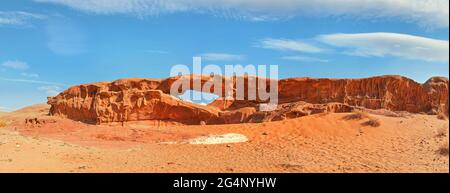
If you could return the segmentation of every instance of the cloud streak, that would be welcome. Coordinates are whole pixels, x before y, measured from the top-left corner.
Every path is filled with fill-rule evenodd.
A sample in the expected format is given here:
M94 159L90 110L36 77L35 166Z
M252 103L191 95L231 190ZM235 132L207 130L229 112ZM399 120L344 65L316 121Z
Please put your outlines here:
M53 82L43 81L34 80L24 79L16 79L6 78L0 77L0 81L16 82L25 83L37 84L46 85L53 85L62 86L66 86L65 84Z
M256 45L263 48L270 49L285 51L293 51L311 53L318 53L323 51L322 49L314 45L310 44L304 42L299 40L281 39L280 39L267 38L260 41L260 45Z
M13 69L18 70L26 70L30 67L29 66L27 63L20 61L14 60L14 61L12 60L8 60L10 61L6 61L1 64L2 66Z
M398 57L404 59L415 60L419 60L431 62L449 62L449 44L448 40L442 40L406 34L383 32L376 32L374 33L356 33L352 34L344 33L329 34L319 35L308 40L308 44L303 41L287 39L277 39L267 38L259 42L258 47L282 51L292 51L304 53L315 54L319 53L324 54L336 53L364 57L384 57L389 56ZM329 62L319 58L295 55L293 56L283 56L282 59L287 60L306 62Z
M25 26L30 25L29 22L32 20L41 20L46 18L46 16L39 14L32 13L20 11L11 11L7 12L3 11L0 11L0 26L5 25Z
M413 59L429 61L445 62L449 62L449 41L434 39L406 34L390 33L385 33L381 32L379 33L369 33L347 34L339 33L341 34L331 34L318 36L317 39L322 42L329 45L346 49L345 54L368 57L374 57L394 56L409 59Z
M208 61L234 61L241 60L245 59L245 56L243 55L230 54L224 53L203 53L205 54L201 54L198 56L202 57L203 60Z
M39 75L35 73L21 73L22 76L30 78L39 78Z
M300 16L327 17L344 17L360 19L395 19L407 22L413 22L425 27L448 28L449 22L449 4L448 0L353 0L318 0L314 1L306 0L248 0L244 1L228 0L132 0L125 1L123 0L86 0L82 1L76 0L35 0L36 2L57 4L67 6L74 9L97 14L129 14L141 17L182 12L190 12L205 13L220 16L235 18L245 19L253 21L261 21Z
M328 60L313 57L299 56L285 56L283 57L282 58L282 59L287 60L302 62L315 63L326 63L330 61Z
M148 49L147 50L143 50L143 52L153 54L168 54L169 52L162 50Z

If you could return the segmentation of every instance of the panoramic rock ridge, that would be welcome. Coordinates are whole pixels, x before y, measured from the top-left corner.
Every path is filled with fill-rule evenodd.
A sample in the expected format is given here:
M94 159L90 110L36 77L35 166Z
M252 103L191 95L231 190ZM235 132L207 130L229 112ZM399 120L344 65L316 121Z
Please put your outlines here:
M49 114L67 117L74 120L99 124L104 123L149 120L178 122L184 124L218 124L272 121L280 120L324 112L349 112L356 108L383 109L394 111L406 111L412 113L442 114L448 117L448 79L443 77L433 77L423 84L418 83L405 77L394 75L390 75L356 79L300 78L291 78L279 80L277 85L279 101L277 109L269 112L259 111L259 105L267 102L258 98L254 100L248 100L248 89L255 89L259 86L250 82L260 79L256 77L222 77L221 93L225 93L225 80L231 78L232 89L239 83L236 79L242 78L245 90L245 100L236 100L236 93L232 93L231 97L221 98L207 105L200 105L181 100L174 96L170 95L170 87L181 78L191 85L197 80L203 86L213 79L209 76L191 75L185 75L163 79L156 79L136 78L122 79L111 82L102 82L73 86L54 97L48 97L48 102L51 106ZM261 78L266 90L270 90L270 79ZM211 87L211 89L198 91L213 93L216 88ZM185 92L180 87L179 92Z

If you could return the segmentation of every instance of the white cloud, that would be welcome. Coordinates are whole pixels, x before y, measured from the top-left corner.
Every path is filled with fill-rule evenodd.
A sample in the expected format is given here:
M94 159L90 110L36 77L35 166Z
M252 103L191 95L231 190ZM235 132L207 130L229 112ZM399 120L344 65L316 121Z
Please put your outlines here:
M26 12L20 11L9 11L11 12L0 11L0 26L5 25L19 25L24 26L29 25L29 21L32 20L37 20L43 19L47 18L43 15Z
M27 70L29 67L27 63L21 61L13 60L15 61L10 60L8 61L6 61L2 63L2 66L9 68L15 69L18 70Z
M286 56L282 57L282 59L287 60L303 62L311 62L315 63L313 62L324 63L329 62L329 60L322 59L318 58L302 56Z
M261 40L259 47L270 49L286 51L293 51L311 53L315 53L322 52L323 50L315 45L309 44L299 40L279 39L266 38L266 39Z
M39 78L39 75L35 73L21 73L22 76L30 78Z
M434 61L449 62L449 42L445 40L441 40L404 34L392 33L385 33L382 32L378 33L370 33L348 34L331 34L318 36L317 39L322 42L337 47L347 48L347 54L361 56L375 56L379 57L386 56L394 56L409 59L415 59L429 61Z
M191 11L201 13L209 13L218 16L247 19L254 21L260 21L299 16L330 17L345 17L359 19L380 19L378 18L399 19L408 22L418 23L419 25L429 27L448 28L449 22L449 0L317 0L313 1L309 0L247 0L243 1L233 0L131 0L86 0L82 1L76 0L34 0L38 2L53 3L67 6L75 9L98 14L130 14L139 16L156 15L179 12L186 12Z
M18 82L25 83L38 84L47 85L51 85L66 86L65 84L53 82L43 81L34 80L24 79L16 79L6 78L0 77L0 81Z
M52 85L54 86L50 85L52 86L46 86L38 87L38 90L43 91L45 91L48 95L53 96L55 96L59 94L62 90L60 87L56 86Z
M241 60L245 59L245 56L243 55L230 54L224 53L203 53L205 54L201 54L198 56L202 57L203 60L208 61L232 61Z

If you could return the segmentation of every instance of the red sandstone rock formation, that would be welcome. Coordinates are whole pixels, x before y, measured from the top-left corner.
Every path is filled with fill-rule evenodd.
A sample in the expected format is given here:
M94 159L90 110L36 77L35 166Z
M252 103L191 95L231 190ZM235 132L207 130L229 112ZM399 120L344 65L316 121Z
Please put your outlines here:
M448 115L448 78L434 77L422 84L401 76L385 76L357 79L332 79L292 78L279 80L278 85L279 105L274 111L266 112L258 111L258 106L265 102L258 97L254 100L235 100L237 93L232 93L231 97L221 98L206 106L199 105L184 101L170 95L170 89L176 80L183 78L190 86L195 81L199 81L203 87L212 77L191 75L174 77L166 79L123 79L112 82L104 82L74 86L54 97L49 97L47 103L51 105L50 114L64 116L74 120L95 123L119 122L145 120L161 120L174 121L187 124L217 124L272 121L280 120L324 112L348 112L360 107L372 109L385 109L395 111L407 111L412 113L443 114ZM257 88L259 84L247 83L257 77L244 77L245 91L249 88ZM225 77L222 81L221 93L225 93ZM216 88L212 87L208 90L199 90L205 92L214 92ZM269 90L269 79L265 79L266 85L266 90ZM236 87L237 81L232 79L231 84ZM249 99L246 91L244 99Z
M439 112L446 112L448 115L448 79L436 77L432 78L423 85L412 80L401 76L382 76L362 79L324 79L296 78L280 80L279 87L280 91L279 94L280 100L286 100L303 101L311 103L319 103L338 102L354 106L359 106L371 109L379 109L381 108L396 111L406 111L414 113L418 113L422 112L432 114Z

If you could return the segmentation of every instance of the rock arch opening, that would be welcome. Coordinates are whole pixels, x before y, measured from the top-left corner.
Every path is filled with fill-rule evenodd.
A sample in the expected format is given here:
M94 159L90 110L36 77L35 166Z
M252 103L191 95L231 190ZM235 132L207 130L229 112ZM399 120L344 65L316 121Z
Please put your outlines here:
M210 104L219 98L219 96L215 94L207 92L202 92L194 90L188 90L181 94L176 97L184 101L190 102L192 103L206 106L206 105Z

